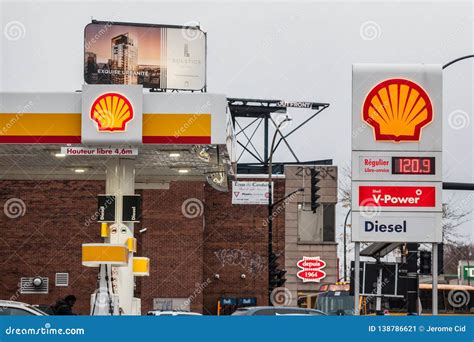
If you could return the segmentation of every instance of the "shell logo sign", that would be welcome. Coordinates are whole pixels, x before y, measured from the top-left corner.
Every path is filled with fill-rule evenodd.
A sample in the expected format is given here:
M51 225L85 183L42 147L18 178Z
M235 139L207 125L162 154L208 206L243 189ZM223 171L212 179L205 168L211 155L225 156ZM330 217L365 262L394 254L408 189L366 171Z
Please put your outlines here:
M364 102L362 115L364 121L374 128L374 137L376 141L392 141L396 142L411 141L420 141L421 133L423 128L433 121L433 107L430 98L424 89L414 82L404 79L388 79L375 86L367 95Z
M297 266L302 269L297 272L297 277L304 281L302 283L309 282L320 282L320 280L326 277L326 273L321 269L326 266L326 262L320 259L320 257L305 257L297 262Z
M117 93L105 93L97 98L93 103L90 110L90 118L97 123L98 132L126 132L127 123L133 119L134 113L131 103L124 95Z

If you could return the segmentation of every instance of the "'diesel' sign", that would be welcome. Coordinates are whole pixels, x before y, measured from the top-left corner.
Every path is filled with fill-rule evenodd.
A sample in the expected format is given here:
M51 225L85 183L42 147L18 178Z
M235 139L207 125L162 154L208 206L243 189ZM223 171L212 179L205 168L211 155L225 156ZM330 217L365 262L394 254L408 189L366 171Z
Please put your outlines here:
M441 220L442 204L442 114L442 70L440 65L420 65L357 64L353 66L352 127L352 240L366 242L442 242Z

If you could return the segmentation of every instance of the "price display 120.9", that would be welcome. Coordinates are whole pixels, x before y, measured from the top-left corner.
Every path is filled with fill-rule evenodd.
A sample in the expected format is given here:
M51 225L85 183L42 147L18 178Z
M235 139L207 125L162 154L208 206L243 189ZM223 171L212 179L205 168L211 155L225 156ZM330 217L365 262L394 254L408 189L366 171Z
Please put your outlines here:
M392 157L392 174L416 174L435 175L435 157Z

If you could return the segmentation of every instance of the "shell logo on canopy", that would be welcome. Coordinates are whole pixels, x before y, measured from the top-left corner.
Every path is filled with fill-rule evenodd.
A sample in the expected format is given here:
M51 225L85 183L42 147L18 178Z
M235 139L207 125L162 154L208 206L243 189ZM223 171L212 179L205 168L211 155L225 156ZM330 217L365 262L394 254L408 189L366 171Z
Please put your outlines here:
M98 132L122 132L126 131L127 123L133 119L134 113L131 103L124 95L117 93L105 93L97 98L92 104L90 112L90 118L97 123Z
M362 115L364 121L374 128L374 139L377 141L392 141L396 142L411 141L420 141L422 129L433 121L433 107L430 98L424 89L417 84L409 80L403 79L388 79L375 86L367 95L364 102Z

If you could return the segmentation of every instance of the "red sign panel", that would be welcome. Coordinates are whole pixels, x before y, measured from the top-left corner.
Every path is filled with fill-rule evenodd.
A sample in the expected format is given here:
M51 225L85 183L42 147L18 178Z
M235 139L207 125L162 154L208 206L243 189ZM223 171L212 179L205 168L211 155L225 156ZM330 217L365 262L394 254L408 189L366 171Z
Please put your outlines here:
M303 280L303 282L308 282L313 281L318 282L327 275L326 274L325 272L321 270L301 270L297 273L297 277Z
M299 268L306 269L316 269L323 268L326 266L326 262L317 258L305 258L302 260L298 261L297 265Z
M359 186L359 206L369 206L392 207L435 207L436 203L436 188L433 186Z
M297 266L302 269L297 273L297 277L303 280L303 282L318 282L326 276L325 272L320 270L326 266L326 262L322 260L318 257L303 257L303 259L297 262Z

